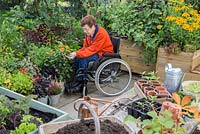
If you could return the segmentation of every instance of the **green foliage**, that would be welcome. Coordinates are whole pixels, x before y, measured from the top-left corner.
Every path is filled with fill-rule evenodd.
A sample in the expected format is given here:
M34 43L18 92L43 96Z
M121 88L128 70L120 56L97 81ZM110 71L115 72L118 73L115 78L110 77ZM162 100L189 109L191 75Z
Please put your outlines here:
M156 72L152 71L150 72L143 72L142 74L142 78L143 78L149 81L152 80L159 80L159 77L156 76Z
M26 95L29 95L34 93L34 90L32 81L32 77L31 77L26 73L19 72L17 73L12 75L12 78L10 79L12 86L11 84L10 90Z
M0 97L0 126L6 125L5 124L5 118L9 115L10 111L6 106L5 103L7 102L7 98L4 96L0 95L1 99Z
M31 115L24 115L21 121L21 123L16 129L16 130L11 131L11 134L26 134L31 132L35 130L36 128L37 130L37 126L39 126L42 122L41 118L34 117Z
M127 36L129 40L133 40L139 45L145 46L144 47L144 55L145 63L149 64L151 63L155 63L156 61L156 56L157 50L162 39L163 34L161 30L164 22L163 18L164 18L165 7L165 3L161 0L151 1L142 0L138 1L139 0L133 0L133 1L125 3L121 3L117 5L116 5L109 10L110 14L110 18L108 19L112 21L111 22L109 26L114 31L116 31L119 36ZM112 11L114 10L115 12Z
M5 125L5 122L4 122L6 118L10 120L12 121L10 122L14 122L13 118L11 118L11 116L22 111L26 114L29 112L29 106L28 104L30 100L33 97L29 96L24 98L20 100L9 100L6 96L2 95L0 95L0 126Z
M20 126L15 129L17 130L13 130L12 129L11 134L26 134L31 132L36 129L37 129L37 126L33 123L22 123L19 125Z
M18 63L19 59L20 58L17 58L15 54L15 50L10 47L4 47L3 45L1 46L0 44L0 54L1 52L0 57L0 65L1 67L6 69L10 72L14 72L13 73L17 71L18 69L17 61Z
M183 1L177 2L179 1L172 1L168 3L167 7L167 16L165 20L165 24L163 28L164 32L170 34L166 34L167 38L168 38L172 41L168 43L177 43L182 50L186 49L185 46L188 47L188 45L192 45L194 47L191 49L196 49L200 48L200 44L199 44L198 40L197 40L200 34L200 26L198 18L199 14L197 10L194 10L194 6L193 8L192 6L187 4Z
M47 60L46 58L50 56L53 50L49 47L47 46L37 47L39 46L32 46L29 52L29 55L27 56L31 57L31 60L33 63L34 64L38 67L41 68L44 66Z
M140 128L142 129L142 133L145 134L158 134L163 133L165 129L172 129L170 130L174 133L172 134L182 134L186 132L185 128L182 128L177 124L173 121L172 117L172 113L166 110L161 112L160 112L158 116L155 111L151 111L147 113L151 118L152 116L152 120L147 119L142 121L142 122L138 119L136 119L132 116L129 115L125 117L124 122L130 121L133 122L140 124Z

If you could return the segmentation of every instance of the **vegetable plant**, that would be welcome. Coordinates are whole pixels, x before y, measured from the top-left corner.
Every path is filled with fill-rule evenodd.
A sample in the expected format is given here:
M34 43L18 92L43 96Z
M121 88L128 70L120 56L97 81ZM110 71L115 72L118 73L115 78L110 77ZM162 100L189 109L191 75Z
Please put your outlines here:
M143 134L164 134L164 133L166 130L169 131L174 134L182 134L186 132L185 128L178 126L181 124L177 124L173 121L172 117L172 113L166 110L161 112L160 111L159 116L155 111L151 111L147 113L151 118L152 116L152 120L148 119L142 121L142 122L138 119L136 119L133 117L129 115L125 117L124 122L130 121L132 122L136 122L138 126L139 127L140 127Z

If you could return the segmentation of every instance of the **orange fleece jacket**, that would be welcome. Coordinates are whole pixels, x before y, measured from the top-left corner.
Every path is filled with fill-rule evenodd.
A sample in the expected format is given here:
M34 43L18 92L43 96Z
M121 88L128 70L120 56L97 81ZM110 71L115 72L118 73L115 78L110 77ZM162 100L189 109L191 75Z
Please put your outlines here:
M91 36L87 36L85 37L83 47L77 51L76 52L76 56L80 58L85 58L90 56L94 54L99 54L97 55L102 56L102 54L106 52L108 53L112 53L113 51L113 46L110 39L109 35L105 29L99 26L98 30L96 34L96 35L92 41ZM87 42L86 40L87 37Z

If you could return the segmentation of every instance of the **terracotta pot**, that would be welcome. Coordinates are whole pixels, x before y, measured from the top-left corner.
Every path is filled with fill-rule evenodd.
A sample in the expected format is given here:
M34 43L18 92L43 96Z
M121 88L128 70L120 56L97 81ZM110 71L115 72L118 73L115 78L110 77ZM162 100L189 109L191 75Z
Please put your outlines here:
M150 86L148 87L144 87L143 91L146 95L148 91L154 91L155 92L154 88Z
M169 96L169 92L165 90L160 90L158 91L157 91L159 95L164 96Z
M172 119L176 122L178 122L180 117L181 111L181 107L179 105L171 103L171 104L168 109L172 114Z
M153 86L161 86L161 83L157 80L153 80L149 81L149 85L150 84Z
M166 101L162 103L161 111L164 111L165 109L169 110L168 109L171 104L171 102L167 101Z
M166 109L172 113L172 119L176 122L178 122L180 117L179 117L181 113L181 107L179 105L166 101L167 102L163 102L161 109L161 111L164 111Z
M144 88L149 87L150 87L150 84L144 83L142 85L141 83L141 88L144 93Z
M165 87L161 85L162 86L154 86L155 88L155 90L166 90L166 88Z
M154 90L150 91L147 91L147 95L152 96L156 96L157 94L158 93Z
M148 84L148 81L143 79L139 79L137 82L137 83L141 89L142 84Z

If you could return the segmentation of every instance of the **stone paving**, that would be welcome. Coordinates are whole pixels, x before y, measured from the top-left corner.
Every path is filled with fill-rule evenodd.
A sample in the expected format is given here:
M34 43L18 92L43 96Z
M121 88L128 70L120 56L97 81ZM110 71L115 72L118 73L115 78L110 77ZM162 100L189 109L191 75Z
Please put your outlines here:
M63 94L61 97L60 101L59 102L55 107L56 107L68 113L69 113L70 116L75 119L77 118L78 112L74 110L74 102L78 99L79 99L81 95L79 94ZM88 96L89 96L93 98L97 98L102 99L109 100L111 101L115 99L120 96L114 96L112 97L103 95L100 91L97 90L94 83L90 82L88 84L88 93L89 91ZM133 74L132 80L130 85L127 90L127 91L133 87L134 86L134 82L141 77L137 74Z

